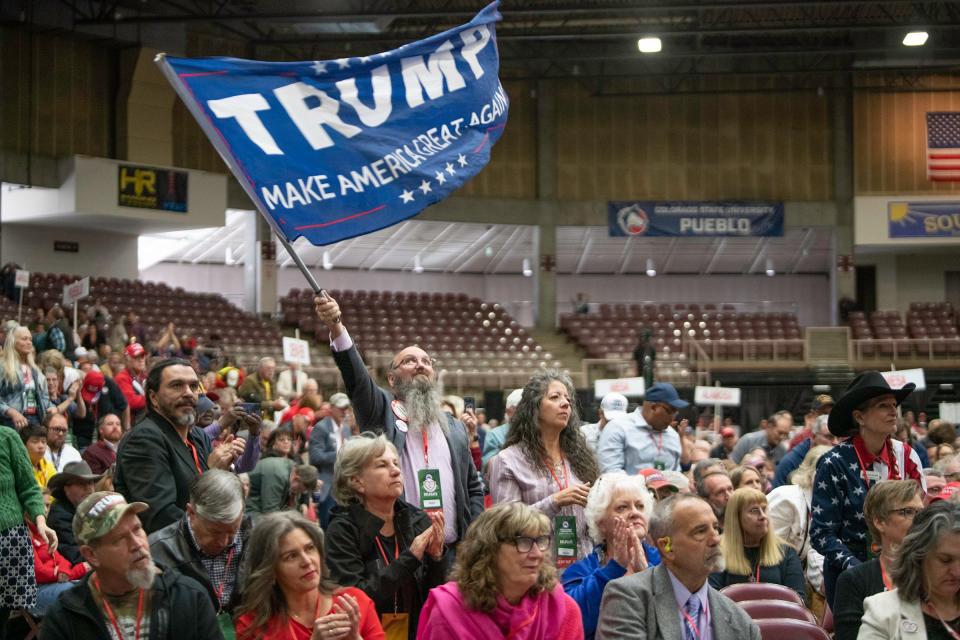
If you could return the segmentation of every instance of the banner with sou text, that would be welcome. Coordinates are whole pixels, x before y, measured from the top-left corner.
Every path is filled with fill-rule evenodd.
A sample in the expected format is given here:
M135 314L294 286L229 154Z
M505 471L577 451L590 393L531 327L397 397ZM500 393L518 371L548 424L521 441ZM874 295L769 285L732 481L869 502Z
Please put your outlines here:
M492 145L498 140L507 122L509 100L498 79L499 63L494 25L501 17L494 1L467 24L384 53L325 61L265 62L225 58L180 58L158 55L157 63L274 231L290 242L303 235L314 245L325 245L381 229L411 217L447 196L479 172L489 160Z

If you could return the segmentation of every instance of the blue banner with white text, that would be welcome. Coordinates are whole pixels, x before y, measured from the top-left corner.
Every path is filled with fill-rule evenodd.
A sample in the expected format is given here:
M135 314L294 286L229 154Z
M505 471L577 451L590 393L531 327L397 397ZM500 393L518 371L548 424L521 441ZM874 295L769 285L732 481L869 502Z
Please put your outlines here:
M479 172L489 160L492 145L498 140L507 122L509 100L498 79L499 64L494 23L501 18L494 1L467 24L384 53L322 61L264 62L225 58L178 58L158 55L158 64L275 232L292 242L302 235L315 245L328 244L383 228L413 216L426 207L445 198Z
M683 201L662 202L646 201L608 202L608 224L610 236L686 236L691 237L736 236L783 236L784 208L782 202L717 202Z
M888 226L889 238L929 238L960 237L960 201L944 201L934 202L888 202Z

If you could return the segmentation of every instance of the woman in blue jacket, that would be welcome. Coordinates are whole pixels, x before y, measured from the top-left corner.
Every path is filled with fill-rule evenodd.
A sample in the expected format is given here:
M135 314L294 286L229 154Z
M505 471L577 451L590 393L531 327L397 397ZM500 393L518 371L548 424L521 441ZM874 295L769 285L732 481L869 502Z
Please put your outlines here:
M659 551L645 541L649 516L653 507L653 498L646 486L644 477L639 475L629 476L622 472L611 472L600 477L589 492L585 512L589 533L595 544L593 552L567 568L562 575L562 583L566 593L576 601L581 610L586 640L592 640L596 630L603 590L610 580L641 571L660 562Z
M18 325L8 331L3 348L2 365L0 372L0 423L20 430L28 424L40 424L48 410L53 407L50 401L45 377L36 364L31 333L27 327Z

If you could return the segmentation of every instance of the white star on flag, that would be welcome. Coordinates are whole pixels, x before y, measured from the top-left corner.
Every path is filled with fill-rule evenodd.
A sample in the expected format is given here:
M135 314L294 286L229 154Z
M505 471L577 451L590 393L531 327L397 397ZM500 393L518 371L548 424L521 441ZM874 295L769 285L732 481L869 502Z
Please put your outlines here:
M422 192L423 194L427 194L431 191L431 187L429 182L425 180L423 180L420 185L419 188Z
M463 167L467 165L467 161L466 157L462 154L458 154L458 163L459 163L461 167Z
M326 64L321 61L314 61L311 67L317 75L320 75L326 73Z
M350 64L349 58L342 58L335 61L339 65L340 69L345 69L349 68Z
M453 166L452 163L447 163L445 167L445 170L451 175L455 175L456 171Z
M363 56L358 59L362 63L366 63L371 61L372 60L371 56Z
M446 180L446 178L443 172L442 171L438 171L434 174L436 179L440 185L444 184Z
M819 506L814 506L813 511L813 513L818 515L822 512L822 508Z
M414 201L414 193L408 190L404 190L399 197L403 200L403 203L408 203Z

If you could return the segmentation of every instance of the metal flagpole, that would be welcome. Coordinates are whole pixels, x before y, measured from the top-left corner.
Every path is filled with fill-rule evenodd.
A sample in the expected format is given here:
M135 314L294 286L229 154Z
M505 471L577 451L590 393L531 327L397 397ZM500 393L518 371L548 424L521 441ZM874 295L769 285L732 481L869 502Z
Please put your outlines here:
M289 242L280 234L275 232L274 234L278 239L299 269L309 284L316 295L322 298L328 298L327 292L321 288L314 276L302 259ZM270 222L273 221L267 216L263 216ZM339 316L335 321L339 323Z

